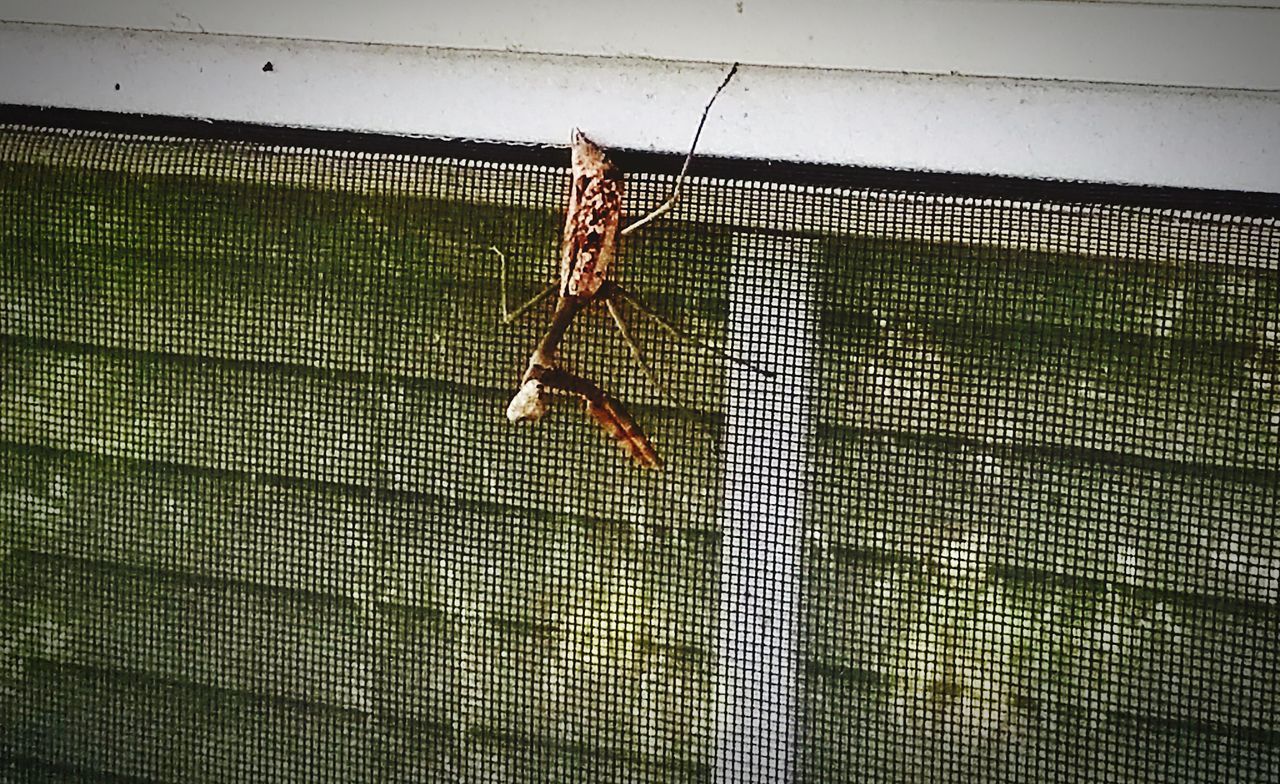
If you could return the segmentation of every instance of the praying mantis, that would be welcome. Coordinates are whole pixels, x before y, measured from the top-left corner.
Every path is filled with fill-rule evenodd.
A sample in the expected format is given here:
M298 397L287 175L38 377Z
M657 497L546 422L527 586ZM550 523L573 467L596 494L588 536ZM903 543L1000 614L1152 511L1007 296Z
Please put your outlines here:
M531 354L519 388L506 410L511 422L537 422L547 411L552 395L573 395L584 401L586 414L619 444L637 466L658 470L663 464L651 442L621 404L593 382L560 367L559 346L575 316L596 300L602 300L636 361L655 388L667 395L645 360L617 306L617 300L624 299L676 337L715 352L715 348L683 332L609 276L621 239L673 209L712 104L737 71L735 62L706 105L689 151L669 197L658 208L623 228L623 174L603 149L575 127L571 137L571 188L561 245L559 279L513 311L507 307L506 257L496 248L490 249L500 257L503 322L510 324L553 293L559 295L548 331Z

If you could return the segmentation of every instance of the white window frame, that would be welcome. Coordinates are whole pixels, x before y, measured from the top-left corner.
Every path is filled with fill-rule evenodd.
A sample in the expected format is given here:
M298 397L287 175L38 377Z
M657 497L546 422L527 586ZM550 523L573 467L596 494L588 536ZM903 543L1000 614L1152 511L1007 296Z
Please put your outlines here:
M745 63L737 84L723 95L703 138L703 154L921 170L1280 193L1280 45L1280 2L1063 2L1056 0L724 0L713 2L600 0L589 7L563 0L471 0L466 3L388 0L373 4L328 0L126 0L106 4L68 0L0 0L0 102L390 133L561 144L576 124L609 146L682 152L702 103L730 60Z

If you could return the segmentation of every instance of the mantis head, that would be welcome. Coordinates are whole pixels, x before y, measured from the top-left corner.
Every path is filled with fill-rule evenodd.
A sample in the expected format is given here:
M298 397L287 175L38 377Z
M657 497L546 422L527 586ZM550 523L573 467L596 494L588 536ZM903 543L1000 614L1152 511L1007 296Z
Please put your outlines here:
M536 422L547 412L551 394L539 380L531 378L525 381L508 405L506 413L509 420L514 423L529 421Z

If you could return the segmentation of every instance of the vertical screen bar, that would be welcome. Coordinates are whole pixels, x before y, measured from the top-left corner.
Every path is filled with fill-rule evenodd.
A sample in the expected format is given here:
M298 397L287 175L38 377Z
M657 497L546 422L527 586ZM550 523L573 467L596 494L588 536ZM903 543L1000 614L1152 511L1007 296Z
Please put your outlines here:
M730 285L729 352L778 374L771 379L735 365L731 366L726 429L726 496L720 604L719 665L717 685L718 730L716 773L720 782L786 782L794 779L800 687L799 653L800 545L807 490L807 460L814 364L810 241L739 234L735 240L735 269Z

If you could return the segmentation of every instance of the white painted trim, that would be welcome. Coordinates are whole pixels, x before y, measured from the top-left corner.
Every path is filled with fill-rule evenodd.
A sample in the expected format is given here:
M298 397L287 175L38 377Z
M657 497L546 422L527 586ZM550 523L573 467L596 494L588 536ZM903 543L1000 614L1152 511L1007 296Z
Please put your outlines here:
M564 144L570 128L580 125L607 146L684 151L702 106L723 73L724 65L522 54L0 23L0 102L182 116L387 133ZM1225 91L746 66L713 108L700 148L703 154L937 171L1280 192L1280 92Z
M1280 89L1280 12L1275 8L1218 3L1047 2L1043 0L683 0L594 0L589 4L564 0L379 0L375 3L335 0L0 0L0 20L398 45L711 62L740 61L761 65L1092 81L1221 88Z

